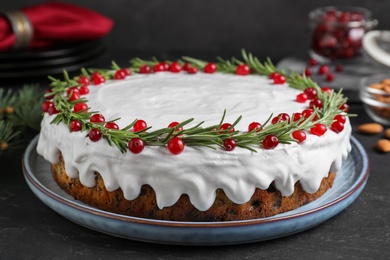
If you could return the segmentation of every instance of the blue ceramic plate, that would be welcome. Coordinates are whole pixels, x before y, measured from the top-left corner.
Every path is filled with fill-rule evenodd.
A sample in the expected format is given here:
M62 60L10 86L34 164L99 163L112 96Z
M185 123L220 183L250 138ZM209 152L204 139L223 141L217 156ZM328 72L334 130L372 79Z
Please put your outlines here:
M23 168L26 181L35 195L48 206L66 218L88 228L112 235L129 239L157 243L183 245L220 245L239 244L272 239L285 236L305 230L317 225L336 215L352 203L362 191L366 183L369 173L368 164L368 158L364 149L356 139L352 136L352 151L347 159L343 163L342 169L338 172L333 187L317 200L295 210L267 218L240 221L218 222L189 222L163 221L131 217L112 213L97 209L75 200L59 188L52 177L49 163L36 153L37 136L27 148L23 160Z

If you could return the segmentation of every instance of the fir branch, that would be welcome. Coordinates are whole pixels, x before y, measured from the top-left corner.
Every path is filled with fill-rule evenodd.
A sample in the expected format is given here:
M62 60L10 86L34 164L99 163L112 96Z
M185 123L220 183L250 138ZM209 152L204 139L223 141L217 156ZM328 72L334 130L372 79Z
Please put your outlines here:
M21 133L19 131L15 131L13 126L11 122L7 122L4 120L0 120L0 155L1 155L3 151L12 148L16 148L19 142L15 141L19 137Z
M21 89L14 91L10 90L6 91L0 88L0 142L1 150L3 150L20 147L20 145L25 139L29 139L28 135L33 132L38 132L40 127L40 123L42 116L41 105L43 101L43 91L36 85L24 85Z

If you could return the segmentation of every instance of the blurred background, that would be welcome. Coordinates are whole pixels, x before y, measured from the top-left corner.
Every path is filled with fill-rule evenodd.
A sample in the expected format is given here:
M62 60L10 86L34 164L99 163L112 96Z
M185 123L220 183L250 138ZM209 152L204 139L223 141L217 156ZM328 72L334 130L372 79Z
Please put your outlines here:
M212 58L218 55L228 57L239 54L241 48L251 51L262 59L268 56L276 62L288 56L306 55L308 48L308 11L321 6L336 5L355 5L367 8L372 11L373 17L379 20L378 29L390 28L390 21L388 17L390 9L390 1L380 0L361 0L325 1L299 0L295 1L283 0L266 1L262 0L247 0L243 1L225 0L190 1L182 0L151 0L147 1L131 0L63 0L62 2L75 4L98 12L112 19L115 23L113 29L103 40L110 55L106 59L114 59L124 62L134 55L147 57L153 55L160 56L164 58L184 55L195 55L201 58ZM0 11L6 11L18 9L22 7L45 2L37 0L20 0L10 1L2 0L0 4Z

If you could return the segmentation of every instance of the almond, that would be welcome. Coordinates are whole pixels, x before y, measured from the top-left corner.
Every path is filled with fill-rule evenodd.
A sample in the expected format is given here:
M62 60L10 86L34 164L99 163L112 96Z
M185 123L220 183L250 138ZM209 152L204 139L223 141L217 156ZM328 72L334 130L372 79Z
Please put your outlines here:
M384 86L383 90L388 93L390 93L390 85L385 85L387 86Z
M380 139L377 143L377 147L379 151L384 152L390 152L390 140L384 139Z
M390 139L390 128L387 128L385 132L385 134L386 138Z
M375 83L368 86L371 88L377 89L379 90L383 90L386 85L381 83Z
M367 124L363 124L358 127L359 132L366 134L378 134L382 132L383 130L383 126L377 123L365 123Z
M386 84L390 84L390 79L386 78L387 79L383 79L381 82L381 83Z

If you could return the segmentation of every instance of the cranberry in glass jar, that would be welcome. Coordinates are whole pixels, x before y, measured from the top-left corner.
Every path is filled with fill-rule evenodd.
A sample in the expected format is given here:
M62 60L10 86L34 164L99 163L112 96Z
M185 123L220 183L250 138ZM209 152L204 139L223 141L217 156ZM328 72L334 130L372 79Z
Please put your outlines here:
M370 30L378 24L377 20L371 18L371 12L364 8L356 7L338 7L331 6L327 7L321 7L310 12L309 15L309 21L311 32L310 45L310 54L315 59L324 62L328 62L334 60L355 58L361 54L362 39L366 31Z

